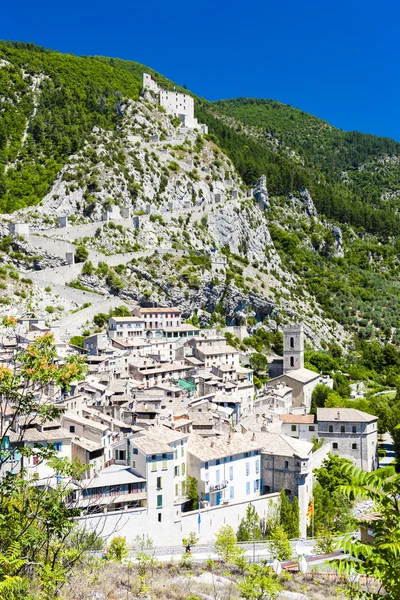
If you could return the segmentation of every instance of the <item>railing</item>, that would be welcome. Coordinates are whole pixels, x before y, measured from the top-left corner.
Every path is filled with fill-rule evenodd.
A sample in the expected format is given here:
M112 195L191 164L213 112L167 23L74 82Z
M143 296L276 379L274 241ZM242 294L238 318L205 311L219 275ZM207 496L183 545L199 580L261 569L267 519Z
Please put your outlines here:
M228 485L229 482L228 481L224 481L222 482L214 485L210 485L209 493L213 492L218 491L225 489Z
M95 499L112 497L116 497L124 495L132 495L145 494L147 490L143 489L135 489L130 491L128 490L125 491L120 489L116 489L104 492L93 494L82 495L83 499Z

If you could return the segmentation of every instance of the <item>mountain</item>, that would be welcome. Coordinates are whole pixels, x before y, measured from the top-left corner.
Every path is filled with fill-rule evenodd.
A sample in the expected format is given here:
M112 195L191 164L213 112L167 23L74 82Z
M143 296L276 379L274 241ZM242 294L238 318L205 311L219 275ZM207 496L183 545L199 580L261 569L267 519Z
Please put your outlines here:
M65 306L47 319L68 320L67 313L84 305L84 293L114 294L124 300L180 304L185 315L206 324L245 323L252 326L262 319L271 331L288 321L305 320L312 344L320 348L335 341L348 346L352 334L400 342L399 283L400 222L398 217L400 145L392 140L362 134L343 132L306 113L271 100L239 99L211 103L194 95L197 118L208 125L209 134L203 137L194 131L181 134L178 123L163 111L151 95L140 96L142 73L148 70L164 88L173 89L175 84L141 64L112 58L65 55L24 43L0 42L0 209L4 214L2 225L1 260L21 271L30 271L34 289L41 284L64 296ZM8 234L7 221L27 221L35 235L26 240ZM67 265L64 252L72 246L87 249L85 265ZM123 209L134 213L136 228L118 216ZM67 216L72 227L64 232L58 230L58 217ZM226 267L216 268L215 254L226 257ZM91 294L92 308L85 308L81 315L92 314L97 303ZM104 223L102 214L108 211L118 217ZM59 266L56 283L50 265ZM35 311L43 310L43 301L34 303ZM30 305L40 292L32 291ZM11 289L2 292L6 301Z

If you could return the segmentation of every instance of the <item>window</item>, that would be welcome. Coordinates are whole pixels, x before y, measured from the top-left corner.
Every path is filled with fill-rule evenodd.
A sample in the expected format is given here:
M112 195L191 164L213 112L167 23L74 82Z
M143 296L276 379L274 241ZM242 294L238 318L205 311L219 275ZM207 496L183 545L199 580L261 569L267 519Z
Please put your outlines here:
M220 459L217 459L216 461L216 465L220 465Z
M338 444L337 443L333 443L332 445L333 449L338 449Z
M157 495L157 508L162 508L162 495Z
M175 486L175 497L178 497L179 495L179 486L177 483Z
M297 426L295 425L291 425L291 430L292 432L296 432L297 428Z
M157 490L161 490L162 488L162 477L157 477Z
M246 482L246 495L249 495L250 493L250 482Z
M229 478L232 482L233 478L233 467L231 467L233 466L229 467Z
M290 358L290 367L294 367L294 358L292 355Z
M294 348L294 339L292 336L290 339L290 348Z
M137 455L138 453L138 449L137 448L133 448L132 451L133 454Z
M185 474L185 465L186 464L182 463L181 468L181 475L184 476Z
M313 432L314 430L315 432L315 426L309 426L309 431Z
M162 512L158 513L158 522L161 522L162 520L162 513L160 513Z
M136 468L136 461L132 460L132 468Z
M357 429L355 425L353 425L352 428L352 433L356 433Z
M205 469L207 470L209 467L209 463L207 462L205 462Z
M231 486L230 489L230 499L233 500L234 498L234 486Z
M250 463L247 462L246 465L246 476L248 476L250 472Z
M259 479L255 480L254 481L254 493L258 492L259 490Z
M333 431L333 426L331 425L329 425L329 432L332 433Z
M154 460L153 460L152 458L152 466L151 471L153 472L157 471L157 463L154 458Z
M257 458L256 463L256 473L259 473L260 469L260 462Z
M178 450L176 449L175 448L174 455L175 460L179 459L178 458Z
M288 469L289 465L289 462L287 461L285 461L285 469Z
M352 444L352 449L355 450L357 450L357 444L355 443Z
M179 466L175 466L174 472L174 476L176 477L180 475L180 471Z
M69 428L70 433L75 433L75 425L70 425Z
M54 448L57 452L61 452L62 450L62 442L57 442L55 443L54 444Z
M345 433L345 426L342 425L341 428L341 433Z

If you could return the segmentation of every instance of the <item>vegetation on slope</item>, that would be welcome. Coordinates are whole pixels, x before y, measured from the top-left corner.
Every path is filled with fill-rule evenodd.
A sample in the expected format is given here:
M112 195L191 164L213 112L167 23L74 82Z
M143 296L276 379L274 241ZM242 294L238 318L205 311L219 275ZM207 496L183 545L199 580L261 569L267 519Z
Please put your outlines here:
M10 212L25 206L35 204L43 198L54 178L69 156L82 147L86 138L94 126L111 128L119 118L116 105L127 98L137 99L140 88L140 80L121 71L91 58L82 58L50 51L30 44L6 42L0 42L0 124L0 212Z

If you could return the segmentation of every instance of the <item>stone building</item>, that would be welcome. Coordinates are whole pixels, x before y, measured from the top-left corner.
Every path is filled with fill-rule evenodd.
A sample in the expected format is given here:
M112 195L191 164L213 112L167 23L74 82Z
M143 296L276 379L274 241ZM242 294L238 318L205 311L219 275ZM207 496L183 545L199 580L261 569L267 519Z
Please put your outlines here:
M344 458L348 458L358 467L369 472L378 468L378 438L377 417L371 415L356 409L348 408L317 408L318 436L331 443L331 452Z
M304 337L303 324L285 327L283 331L284 345L284 374L297 369L304 369Z
M316 452L312 453L312 444L306 441L298 440L282 434L265 432L255 433L256 440L264 443L261 455L263 494L267 494L284 490L291 501L296 496L299 502L300 524L300 537L306 537L307 519L306 514L312 497L313 481L313 470L320 467L323 460L329 452L329 445L326 444Z

